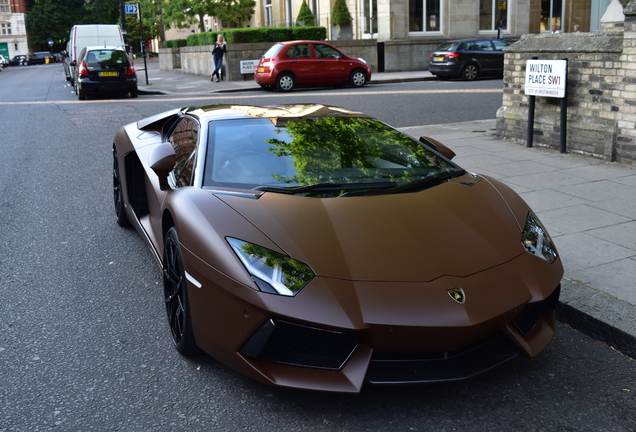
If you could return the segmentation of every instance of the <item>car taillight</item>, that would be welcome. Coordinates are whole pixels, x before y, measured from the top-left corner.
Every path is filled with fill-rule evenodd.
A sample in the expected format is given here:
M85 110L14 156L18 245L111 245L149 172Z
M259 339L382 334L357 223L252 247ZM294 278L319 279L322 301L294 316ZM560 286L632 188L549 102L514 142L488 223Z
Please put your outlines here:
M79 70L78 71L79 75L84 76L89 76L88 70L84 62L81 62L79 66Z
M135 73L134 64L131 62L130 61L128 67L127 71L127 75L134 75Z
M444 55L448 58L457 58L461 55L459 53L451 52Z

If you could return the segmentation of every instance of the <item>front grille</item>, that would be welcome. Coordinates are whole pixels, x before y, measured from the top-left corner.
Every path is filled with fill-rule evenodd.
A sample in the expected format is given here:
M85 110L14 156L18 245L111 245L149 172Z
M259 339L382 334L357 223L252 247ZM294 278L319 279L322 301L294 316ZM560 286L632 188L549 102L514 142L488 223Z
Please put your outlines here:
M521 334L525 336L536 326L540 317L545 314L554 310L559 299L560 293L560 283L551 295L542 301L528 304L515 318L513 321L514 325Z
M465 379L491 369L516 357L518 353L517 349L507 340L496 334L467 347L454 351L426 353L374 353L370 363L366 378L370 383L379 384L429 383L456 381Z
M357 333L351 332L343 332L324 329L278 320L269 320L249 339L240 352L260 360L298 366L334 370L339 370L355 349L358 343Z

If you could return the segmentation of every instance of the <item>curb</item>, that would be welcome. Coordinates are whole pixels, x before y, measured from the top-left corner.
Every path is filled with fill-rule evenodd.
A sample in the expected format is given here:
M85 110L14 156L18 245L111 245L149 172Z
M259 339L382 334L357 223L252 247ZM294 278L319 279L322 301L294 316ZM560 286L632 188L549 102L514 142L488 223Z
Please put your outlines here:
M556 309L556 316L557 320L572 327L593 339L604 343L616 350L636 360L636 320L628 318L636 316L636 307L625 301L621 300L601 291L589 287L568 278L564 278L561 283L562 289L561 297ZM620 317L626 318L621 321Z

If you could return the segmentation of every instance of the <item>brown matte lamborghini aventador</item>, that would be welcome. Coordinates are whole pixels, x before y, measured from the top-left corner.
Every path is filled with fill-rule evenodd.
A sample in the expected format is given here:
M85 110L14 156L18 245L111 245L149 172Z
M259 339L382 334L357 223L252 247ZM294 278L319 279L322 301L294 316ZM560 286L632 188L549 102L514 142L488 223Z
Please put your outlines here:
M439 142L422 137L419 142L378 120L356 111L320 105L244 106L220 105L172 110L123 127L115 135L113 180L116 215L119 225L133 225L152 250L163 271L166 311L175 348L186 356L202 350L244 374L262 382L296 388L357 393L365 382L380 384L419 383L460 380L491 369L519 355L530 358L539 354L554 336L555 314L563 268L554 244L536 215L513 190L493 178L466 172L449 160L455 154Z

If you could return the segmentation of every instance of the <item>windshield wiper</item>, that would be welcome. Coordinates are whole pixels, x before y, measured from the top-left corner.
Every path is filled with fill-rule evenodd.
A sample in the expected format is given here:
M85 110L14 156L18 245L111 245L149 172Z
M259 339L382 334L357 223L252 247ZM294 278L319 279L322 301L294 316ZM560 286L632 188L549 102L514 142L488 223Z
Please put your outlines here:
M384 189L395 188L396 184L395 182L382 182L380 183L320 183L311 185L292 187L281 187L262 185L264 186L258 186L252 189L258 191L283 193L286 194L300 194L308 192L324 192L345 190L350 191L354 191L374 189Z
M454 171L440 174L431 177L427 177L423 179L410 183L402 185L392 189L388 190L387 193L393 194L406 192L414 190L421 190L435 186L453 178L455 178L463 175L467 172L462 169Z

